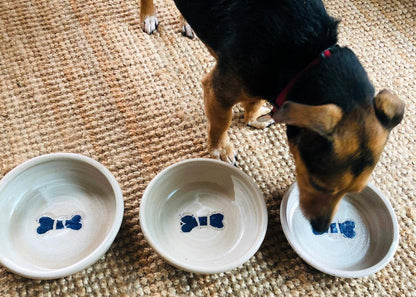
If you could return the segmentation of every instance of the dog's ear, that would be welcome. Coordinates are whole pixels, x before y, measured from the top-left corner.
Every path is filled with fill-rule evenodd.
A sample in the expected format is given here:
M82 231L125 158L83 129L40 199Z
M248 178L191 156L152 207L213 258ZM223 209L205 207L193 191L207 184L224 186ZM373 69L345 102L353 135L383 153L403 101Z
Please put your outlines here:
M391 129L400 123L403 118L404 114L405 106L404 102L398 98L398 97L387 90L382 90L375 96L374 101L374 107L376 115L378 119L385 128Z
M277 112L274 113L273 118L276 122L280 122L295 126L309 129L314 131L324 137L329 137L337 124L341 119L343 115L342 109L334 104L328 104L316 106L301 104L290 101L286 101Z

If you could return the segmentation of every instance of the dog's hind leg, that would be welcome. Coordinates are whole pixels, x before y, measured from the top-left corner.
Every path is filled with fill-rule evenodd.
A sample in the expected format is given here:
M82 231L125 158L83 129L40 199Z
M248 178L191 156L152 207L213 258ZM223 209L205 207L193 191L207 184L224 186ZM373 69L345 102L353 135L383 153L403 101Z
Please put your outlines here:
M213 158L220 159L235 165L236 161L236 157L233 146L229 142L229 138L227 132L232 120L232 108L234 103L221 85L225 82L221 78L221 73L215 68L202 80L204 92L204 99L205 111L208 122L208 150Z
M269 115L271 110L265 106L265 100L257 100L253 101L246 101L241 103L245 111L244 114L244 120L245 124L251 127L262 129L268 127L274 123L273 118Z
M146 33L151 34L157 29L158 24L158 20L156 16L155 6L154 5L153 0L141 0L140 14L140 18L141 26Z
M180 19L180 25L182 29L182 33L183 35L192 39L195 37L195 34L191 27L187 22L183 16L181 14Z

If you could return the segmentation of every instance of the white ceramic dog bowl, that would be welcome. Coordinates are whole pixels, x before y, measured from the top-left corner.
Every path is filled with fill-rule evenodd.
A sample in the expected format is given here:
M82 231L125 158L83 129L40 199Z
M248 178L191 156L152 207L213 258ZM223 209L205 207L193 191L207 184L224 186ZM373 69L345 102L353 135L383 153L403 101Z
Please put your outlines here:
M208 274L228 271L243 264L258 250L264 238L267 226L267 211L263 196L253 181L242 171L221 161L209 159L190 159L173 165L160 172L151 182L146 189L141 201L140 212L140 221L142 230L150 245L169 263L181 269L192 272Z
M315 234L308 220L303 216L299 206L299 190L296 182L290 188L283 198L280 213L283 230L291 246L305 262L325 273L336 276L352 278L364 277L372 274L380 270L387 265L394 255L397 249L399 240L398 223L391 205L387 199L371 183L360 193L354 193L348 194L341 200L339 209L332 222L328 231L322 234Z
M87 157L75 154L63 153L57 153L42 156L29 160L10 171L0 182L0 264L13 272L28 278L43 279L50 279L63 277L84 269L98 260L108 249L114 240L122 222L124 205L121 189L112 174L101 164Z

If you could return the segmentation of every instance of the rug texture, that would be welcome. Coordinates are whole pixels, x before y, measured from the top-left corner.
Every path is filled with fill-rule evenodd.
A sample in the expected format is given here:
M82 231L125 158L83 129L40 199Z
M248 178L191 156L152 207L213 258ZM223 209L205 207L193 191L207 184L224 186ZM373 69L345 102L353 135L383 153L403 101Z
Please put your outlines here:
M326 275L306 264L291 248L282 231L279 208L283 194L295 180L294 163L289 152L283 125L275 125L262 131L244 126L241 107L235 107L233 122L228 134L238 153L238 167L252 177L264 194L269 216L269 226L264 242L256 254L245 264L229 272L210 275L199 275L176 269L165 262L149 245L142 233L139 222L139 206L144 190L154 176L167 166L182 160L198 157L208 158L206 139L206 120L203 107L201 79L214 66L214 60L199 40L191 40L180 35L178 12L171 0L156 0L156 7L160 23L157 33L146 35L139 26L139 0L1 0L0 5L0 178L24 161L40 155L56 152L70 152L86 155L102 163L112 172L121 186L125 201L124 219L117 237L108 252L93 265L82 271L62 279L43 281L26 279L9 272L0 265L0 296L332 296L416 296L416 152L415 76L416 66L416 5L414 0L326 0L325 5L332 15L341 19L339 44L351 47L364 65L377 91L387 87L407 103L405 119L393 132L371 180L390 200L397 216L400 229L400 243L393 260L382 270L372 276L356 279L347 279Z

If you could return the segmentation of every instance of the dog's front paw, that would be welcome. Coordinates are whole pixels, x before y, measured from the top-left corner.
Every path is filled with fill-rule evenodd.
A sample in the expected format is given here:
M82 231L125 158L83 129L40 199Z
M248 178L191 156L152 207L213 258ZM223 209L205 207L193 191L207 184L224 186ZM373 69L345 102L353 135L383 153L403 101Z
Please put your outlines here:
M151 34L157 29L159 23L157 17L153 15L154 16L146 16L142 22L142 27L143 29L146 33Z
M195 36L195 34L193 30L189 24L187 23L185 23L182 28L182 35L187 37L191 39L193 39Z
M237 157L233 147L231 144L227 143L226 145L213 149L210 150L210 154L212 158L218 159L229 163L235 166L236 166Z
M272 111L268 108L263 106L264 107L261 107L258 113L261 115L253 118L245 119L247 125L254 128L263 129L268 127L275 123L270 113Z

